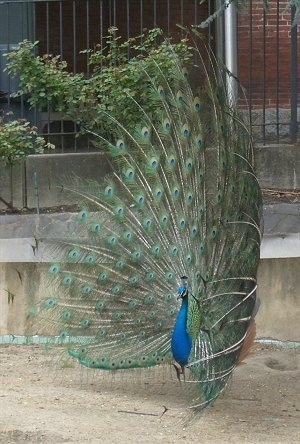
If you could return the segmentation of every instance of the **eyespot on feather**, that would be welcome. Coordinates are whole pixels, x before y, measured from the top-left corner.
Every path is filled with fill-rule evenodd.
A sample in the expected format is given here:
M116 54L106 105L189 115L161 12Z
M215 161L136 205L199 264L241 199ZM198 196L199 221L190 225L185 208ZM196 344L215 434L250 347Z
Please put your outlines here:
M169 118L165 118L163 121L163 129L167 131L169 131L171 128L171 122Z
M188 125L186 124L184 124L181 130L181 133L184 138L188 138L190 134L190 130Z
M157 89L158 93L160 97L164 97L164 95L165 95L163 86L159 85Z
M193 101L193 104L196 111L199 111L201 108L201 103L200 98L196 96Z
M149 128L148 128L145 126L144 126L141 131L141 134L142 136L145 140L150 138L150 132Z
M179 90L176 95L176 101L178 105L183 105L184 102L183 95L182 91Z

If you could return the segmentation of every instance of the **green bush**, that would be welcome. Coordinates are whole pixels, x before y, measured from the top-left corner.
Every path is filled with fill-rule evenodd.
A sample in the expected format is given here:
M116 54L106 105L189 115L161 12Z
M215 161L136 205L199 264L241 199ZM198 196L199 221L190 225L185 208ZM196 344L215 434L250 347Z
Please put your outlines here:
M37 128L30 125L30 123L24 119L12 120L5 120L3 116L0 116L0 159L4 164L6 166L11 166L30 154L42 154L45 149L53 149L54 145L46 143L45 139L37 134Z
M174 63L180 63L184 66L191 63L192 55L192 50L185 39L173 44L163 39L161 29L154 29L145 34L132 38L125 42L118 36L116 28L110 28L104 47L97 46L94 50L84 50L89 59L90 74L88 79L82 74L68 73L67 64L58 57L49 55L39 56L35 55L38 42L32 43L26 40L20 44L20 48L7 54L8 62L7 70L11 74L19 76L20 81L18 95L30 94L28 102L32 106L37 105L40 109L50 105L53 111L61 111L63 116L73 120L83 128L108 137L115 131L114 118L130 131L134 129L137 123L144 119L145 114L151 118L155 115L157 99L149 86L150 80L156 84L162 79L167 79L170 84L174 80ZM135 101L139 103L140 109L136 105Z

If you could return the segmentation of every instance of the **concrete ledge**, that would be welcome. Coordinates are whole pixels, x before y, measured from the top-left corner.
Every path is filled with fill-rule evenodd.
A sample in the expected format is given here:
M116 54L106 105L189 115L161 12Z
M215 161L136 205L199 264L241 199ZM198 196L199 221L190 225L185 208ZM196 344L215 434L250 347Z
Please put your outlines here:
M300 257L300 233L286 233L288 234L283 234L265 235L262 240L261 249L260 255L261 259L274 258L283 258Z
M0 262L4 263L11 262L16 262L16 260L23 262L38 262L38 260L35 256L33 252L33 248L35 244L34 238L16 238L14 239L0 239Z
M76 201L76 197L64 191L64 186L71 183L74 177L87 178L101 182L111 170L107 154L99 152L92 153L48 154L30 156L19 166L14 166L12 170L12 182L10 178L10 170L6 169L0 164L1 181L0 186L0 195L9 201L12 193L14 207L21 208L25 207L35 208L37 204L36 193L38 197L41 208L72 204ZM254 151L257 177L262 188L272 188L284 190L294 190L300 188L300 162L299 145L265 145L255 147ZM34 176L36 172L37 186L35 189ZM6 207L0 202L0 208ZM11 182L13 186L11 191Z
M48 251L44 249L41 242L37 251L34 237L37 233L45 237L56 234L61 238L67 236L74 231L74 213L48 213L38 215L34 214L14 215L6 215L0 216L0 262L49 262L55 258ZM300 203L295 204L280 204L264 205L263 211L264 223L264 233L261 248L261 259L272 258L300 257Z
M263 207L264 231L266 235L277 233L300 233L300 202L296 203L281 203L265 204Z
M38 247L40 248L36 249L36 240L32 237L27 238L0 239L0 263L13 263L17 261L38 263L41 262L51 262L57 260L54 253L50 251L41 242ZM292 234L266 236L263 238L261 246L261 259L280 258L296 258L300 257L300 233Z

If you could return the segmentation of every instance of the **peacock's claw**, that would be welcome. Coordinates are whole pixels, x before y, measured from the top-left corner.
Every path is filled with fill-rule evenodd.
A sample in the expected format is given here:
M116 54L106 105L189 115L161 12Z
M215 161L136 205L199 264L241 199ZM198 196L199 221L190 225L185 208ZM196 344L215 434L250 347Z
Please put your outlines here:
M172 363L176 371L177 379L178 377L179 382L181 382L181 375L183 375L183 379L185 382L185 367L181 365L176 361L173 361Z

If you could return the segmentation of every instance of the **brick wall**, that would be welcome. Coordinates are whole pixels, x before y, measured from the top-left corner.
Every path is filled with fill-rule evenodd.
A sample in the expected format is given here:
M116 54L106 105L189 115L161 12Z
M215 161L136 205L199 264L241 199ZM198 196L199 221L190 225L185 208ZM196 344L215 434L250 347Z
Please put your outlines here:
M291 56L291 12L285 10L286 2L274 0L269 1L269 10L264 12L262 0L248 1L248 6L240 10L238 24L238 75L242 84L246 89L247 93L252 93L252 107L262 108L275 107L289 108L290 104L290 91L291 85L290 78ZM300 73L300 56L298 56L298 73Z

